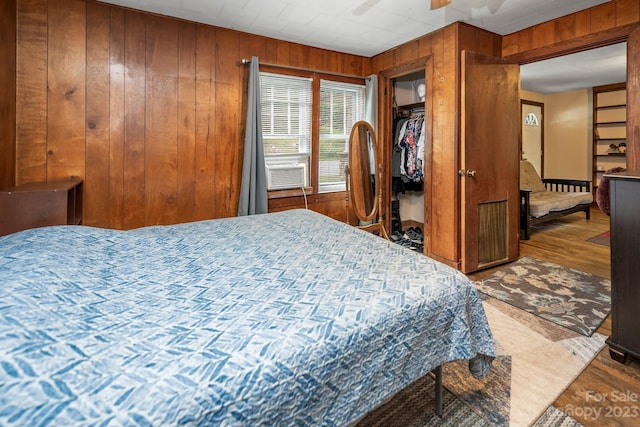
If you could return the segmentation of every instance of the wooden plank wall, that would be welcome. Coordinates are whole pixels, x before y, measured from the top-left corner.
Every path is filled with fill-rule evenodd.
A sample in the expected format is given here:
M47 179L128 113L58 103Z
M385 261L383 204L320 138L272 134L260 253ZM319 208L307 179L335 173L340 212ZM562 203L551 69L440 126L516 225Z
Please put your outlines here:
M16 55L16 4L15 0L5 0L0 3L0 39L0 57L3 63L0 69L0 188L12 187L15 183L15 115L16 80L15 67Z
M463 24L456 24L404 44L373 57L373 70L379 72L401 66L420 57L428 56L432 58L434 72L430 87L433 91L432 178L430 211L425 216L425 226L431 230L430 245L427 254L448 264L455 265L460 255L460 218L459 213L460 199L457 174L459 159L458 145L459 141L459 52L464 49L503 57L519 63L526 63L561 55L567 53L605 45L624 40L640 22L640 3L636 0L613 0L604 4L537 25L497 39L494 35ZM633 49L629 58L633 70L640 69L640 59L634 60L632 56L639 56ZM640 131L638 131L638 144L633 144L631 151L637 145L640 154ZM636 115L628 119L631 124L640 122L640 118L634 123ZM628 150L628 156L633 166L633 154ZM381 132L390 132L381 127ZM634 98L640 100L640 94Z
M202 219L235 216L239 194L246 108L246 84L249 69L239 61L257 55L261 62L363 76L371 73L370 59L310 47L239 32L131 10L87 0L17 0L16 82L15 145L15 183L76 177L84 179L84 225L125 229L154 224L166 224ZM330 212L344 211L344 196L336 206L319 208Z
M431 205L425 219L425 226L431 230L429 255L448 264L455 265L460 255L460 218L459 213L460 199L457 174L459 159L458 145L459 141L459 52L464 49L504 57L519 63L526 63L609 44L626 39L640 21L640 3L636 0L613 0L601 5L534 26L498 39L493 35L466 25L456 24L397 47L373 57L373 69L377 72L394 68L421 57L428 56L432 58L434 72L430 87L433 91L433 120ZM637 50L630 50L629 60L632 67L631 71L640 69L640 61ZM640 131L638 131L637 144L632 144L632 151L636 145L640 154ZM640 115L635 114L628 119L631 124L640 122L640 116L634 123L634 118ZM628 157L633 167L633 154L628 150ZM640 103L640 93L635 97ZM640 167L640 155L636 166Z
M610 44L617 41L623 41L635 26L640 23L640 2L636 0L611 0L603 4L536 25L504 36L502 53L503 57L524 63L545 59L580 50L585 50Z
M501 52L500 36L465 24L456 23L380 54L373 57L372 67L377 73L382 73L426 57L432 62L433 71L431 81L426 81L427 91L431 91L432 111L433 110L431 164L424 167L430 168L431 178L429 185L432 203L428 206L425 216L425 229L429 228L430 242L426 250L427 255L453 266L458 267L460 256L460 202L458 168L460 163L459 156L459 121L460 71L459 52L464 49L495 56L500 56ZM379 139L390 153L392 130L390 122L386 124L382 115L379 120ZM380 112L391 105L389 100L381 99ZM389 153L382 161L391 162Z
M16 5L15 94L15 123L15 146L2 142L3 163L15 153L15 165L1 175L2 182L17 183L77 176L85 180L84 224L106 227L124 228L235 215L240 182L247 70L239 60L257 55L262 62L362 76L390 69L426 56L432 57L433 73L433 194L433 256L454 263L459 254L459 195L457 191L458 145L459 51L464 48L490 54L496 50L496 36L457 23L370 58L365 58L130 10L86 0L13 0L2 4L6 9ZM523 62L561 54L572 49L585 49L628 34L640 22L638 0L616 0L500 38L502 56ZM316 195L307 201L318 209L337 217L344 214L343 195ZM271 207L279 209L305 205L301 198L269 202ZM12 111L2 119L2 133L12 138ZM11 62L11 40L2 41L0 49ZM11 91L12 76L2 75L9 82L1 89ZM2 16L10 27L12 10ZM11 97L3 92L3 101Z
M590 49L624 41L627 41L627 165L629 169L640 170L640 87L638 75L640 71L640 0L611 0L609 2L522 30L503 37L503 56L524 63L532 62L582 50Z
M421 58L429 58L433 72L431 81L425 78L426 91L432 102L432 161L430 165L425 165L425 170L431 170L431 182L429 186L433 203L427 203L424 222L425 240L430 242L425 248L426 254L450 265L457 265L459 224L457 223L459 196L453 170L457 172L458 152L457 106L458 80L456 75L457 65L457 25L451 25L440 30L394 48L373 57L372 66L375 72L387 74ZM393 130L392 123L387 123L386 118L391 120L391 116L383 113L389 111L391 104L390 93L380 99L379 111L382 115L378 119L379 141L382 147L382 161L386 166L384 176L390 176L391 151ZM387 181L384 196L385 218L390 218L391 190Z

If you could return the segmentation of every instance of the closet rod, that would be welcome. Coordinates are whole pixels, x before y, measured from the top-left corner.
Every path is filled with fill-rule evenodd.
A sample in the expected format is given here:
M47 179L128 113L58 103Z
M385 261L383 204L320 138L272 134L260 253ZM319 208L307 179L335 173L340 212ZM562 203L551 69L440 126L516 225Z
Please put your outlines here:
M332 72L316 70L308 68L291 66L281 65L277 64L261 63L259 61L259 65L263 65L268 66L294 70L301 71L330 75L342 77L362 79L369 79L365 76L361 76L346 74ZM241 63L246 65L251 63L251 60L243 58L241 59Z

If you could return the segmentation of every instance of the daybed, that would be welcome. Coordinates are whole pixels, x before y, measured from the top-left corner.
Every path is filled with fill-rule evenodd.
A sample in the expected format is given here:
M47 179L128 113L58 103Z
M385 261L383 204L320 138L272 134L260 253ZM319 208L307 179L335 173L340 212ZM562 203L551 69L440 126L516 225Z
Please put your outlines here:
M120 231L78 226L60 226L26 230L0 238L0 425L314 425L346 425L355 422L395 393L450 360L469 359L470 371L481 378L487 371L496 351L480 299L470 280L457 270L366 232L308 210L293 211Z
M521 239L526 240L530 239L531 225L555 219L576 212L585 211L586 219L590 219L590 207L593 201L593 196L590 190L590 181L584 180L554 179L541 179L537 172L531 163L523 160L520 164L520 219Z

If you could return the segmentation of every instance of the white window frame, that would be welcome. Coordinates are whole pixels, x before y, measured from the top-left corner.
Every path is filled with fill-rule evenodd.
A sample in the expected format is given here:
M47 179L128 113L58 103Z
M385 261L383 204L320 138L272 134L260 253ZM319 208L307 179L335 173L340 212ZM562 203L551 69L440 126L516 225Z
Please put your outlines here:
M268 188L271 197L285 197L299 195L294 190L305 186L305 195L310 191L322 193L346 191L346 183L344 179L344 168L348 159L348 143L352 124L359 120L364 120L364 99L366 95L364 77L361 84L355 77L350 84L340 78L332 79L330 75L303 72L297 75L286 72L281 74L270 70L260 72L262 134L264 147L267 183L271 177L276 182L275 176L269 177L269 171L278 169L278 184ZM320 116L321 94L323 88L339 88L339 90L352 90L361 91L362 101L356 117L346 117L346 113L341 119L341 131L328 137L344 141L344 152L340 153L338 169L342 175L341 182L320 183L321 137L327 136L323 133ZM297 108L298 114L307 116L303 122L301 117L296 117L296 125L300 123L299 132L283 125L282 116L279 130L273 121L275 108L282 107L282 97L286 98L286 82L292 82L292 86L305 85L310 92L309 103L303 108ZM284 143L282 147L268 146L270 140L285 140L299 138L297 149L291 150ZM276 92L270 91L266 85L275 82L284 83L285 87L280 86L280 106L277 99L268 97ZM303 184L299 179L302 163L306 166L306 178ZM297 183L291 185L289 178ZM281 152L277 152L279 148L283 148ZM294 173L298 178L293 179ZM332 115L332 120L337 118ZM287 170L286 165L290 166Z
M308 78L270 73L260 71L262 133L265 157L265 165L273 167L281 167L289 163L294 168L301 163L306 165L306 178L300 187L307 186L310 180L310 163L312 140L312 110L313 106L312 93L312 79ZM266 147L270 142L284 139L297 139L297 150L274 154ZM278 103L287 103L286 110L288 117L286 124L286 133L280 130L275 122L277 114L276 107ZM274 90L268 91L267 85L276 86L279 98L266 96L267 92L274 94ZM295 132L294 122L298 124L299 130ZM298 117L291 117L297 111ZM290 188L300 188L292 186ZM268 116L269 120L265 120Z
M319 158L318 179L318 193L329 192L346 191L346 185L344 169L348 160L349 140L352 127L356 122L365 118L365 85L341 82L339 81L320 79L320 103L323 99L323 94L329 95L331 99L330 110L324 118L321 106L320 111L320 123L318 143L319 147L318 152L322 154L324 140L344 141L344 152L337 166L334 161L328 161L323 165ZM342 181L324 183L321 182L321 174L331 167L340 169L335 171L342 176ZM348 94L356 99L352 102L347 99ZM346 105L351 103L352 109L347 110ZM339 102L342 112L336 110ZM331 130L330 134L322 132L327 129ZM341 129L343 132L333 132L334 129ZM334 120L341 120L336 126Z

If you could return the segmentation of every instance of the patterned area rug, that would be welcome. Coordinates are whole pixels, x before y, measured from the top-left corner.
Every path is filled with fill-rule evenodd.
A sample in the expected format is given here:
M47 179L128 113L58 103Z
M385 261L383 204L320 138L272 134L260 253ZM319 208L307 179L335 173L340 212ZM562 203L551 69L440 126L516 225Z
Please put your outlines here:
M457 398L445 388L443 392L443 418L438 417L435 413L435 381L431 375L427 375L410 385L386 403L366 416L358 423L356 427L420 427L443 426L451 427L466 426L488 427L492 425L470 407Z
M479 291L584 335L591 336L602 323L610 311L610 280L578 270L568 268L531 257L524 257L516 261L475 283Z
M436 416L433 410L435 403L435 382L431 376L425 376L408 387L395 399L368 416L360 422L357 426L378 427L491 427L496 425L488 421L478 414L470 407L455 397L452 393L445 389L443 395L443 418ZM551 406L530 427L580 427L583 425L559 409Z
M482 380L475 380L469 372L467 361L448 363L443 367L444 403L443 419L438 418L435 414L434 382L431 376L423 377L362 419L357 426L514 426L579 426L580 424L561 410L550 406L582 371L605 345L605 336L595 333L589 338L495 299L485 296L483 303L497 347L498 355L489 374Z
M597 235L587 240L587 242L593 243L605 246L610 246L610 230L605 232Z
M536 422L532 427L580 427L584 425L582 424L568 415L563 411L555 407L551 406L545 412Z

